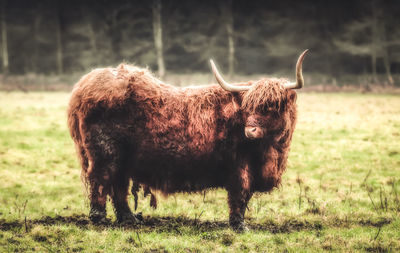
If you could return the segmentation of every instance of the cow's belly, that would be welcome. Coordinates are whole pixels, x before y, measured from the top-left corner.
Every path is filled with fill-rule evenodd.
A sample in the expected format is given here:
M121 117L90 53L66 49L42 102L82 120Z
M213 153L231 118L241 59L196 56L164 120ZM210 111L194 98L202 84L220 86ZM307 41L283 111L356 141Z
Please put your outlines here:
M224 187L228 172L229 166L227 162L230 158L223 154L230 154L232 150L226 150L226 146L222 142L215 139L215 135L208 133L201 136L198 132L191 135L183 129L175 129L175 131L161 132L148 132L135 140L135 146L133 152L130 171L135 180L168 193L183 191L198 191L212 187Z
M186 157L170 156L166 154L160 155L153 155L149 154L144 157L137 156L130 169L132 178L139 182L160 190L166 193L181 192L189 192L200 191L204 189L218 187L224 187L227 175L227 171L223 163L214 157L203 157L202 159L190 157Z

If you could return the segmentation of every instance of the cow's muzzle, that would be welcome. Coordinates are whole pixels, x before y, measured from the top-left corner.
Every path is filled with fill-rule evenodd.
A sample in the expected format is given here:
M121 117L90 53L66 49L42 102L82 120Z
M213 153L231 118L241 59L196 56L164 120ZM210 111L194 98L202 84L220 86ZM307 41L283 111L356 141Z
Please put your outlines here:
M249 126L245 127L245 136L249 139L259 139L263 137L264 135L264 131L259 127L252 126Z

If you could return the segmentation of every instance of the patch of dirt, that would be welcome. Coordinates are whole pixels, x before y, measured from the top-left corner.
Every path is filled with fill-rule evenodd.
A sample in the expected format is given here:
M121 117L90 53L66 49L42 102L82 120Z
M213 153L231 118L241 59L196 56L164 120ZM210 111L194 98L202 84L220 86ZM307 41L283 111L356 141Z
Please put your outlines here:
M22 226L19 221L15 221L7 222L3 219L1 219L0 222L0 231L7 231L11 230L15 228L18 228Z
M224 229L229 227L227 222L216 221L212 222L208 221L198 221L197 219L193 219L181 217L170 217L146 217L144 220L144 224L140 226L149 229L155 229L160 230L160 228L165 229L168 231L176 231L180 227L184 226L189 227L194 227L198 230L205 231L220 229Z
M366 252L376 252L381 253L390 252L392 251L388 248L387 248L380 246L374 246L372 247L367 247L365 248Z
M83 229L87 229L92 228L96 229L117 228L122 227L126 229L147 231L166 232L181 234L182 227L190 227L199 232L203 232L226 229L230 227L227 222L219 221L200 221L197 219L182 217L155 217L145 216L142 224L121 224L107 220L107 222L100 224L93 224L85 214L75 214L71 216L57 216L53 217L47 216L38 219L23 221L6 221L3 219L0 220L0 231L7 231L15 229L24 229L28 230L34 225L40 225L49 226L59 224L74 225ZM334 227L369 226L380 227L389 224L393 221L388 218L383 218L375 220L361 219L354 220L342 219L336 219L334 223L328 222L301 220L294 218L290 218L279 223L272 220L267 221L263 223L256 223L250 219L246 219L246 223L251 230L266 231L273 233L291 233L296 231L309 230L319 231L324 229L324 227Z
M290 233L295 231L308 230L321 230L323 229L323 225L319 222L315 222L303 221L293 219L289 219L279 224L272 221L265 222L264 224L254 224L248 227L250 227L254 230L266 230L271 232L272 233Z
M360 220L359 223L360 225L365 226L369 226L378 227L378 228L391 223L392 221L391 219L387 218L380 218L382 219L374 220Z
M48 225L61 224L71 224L75 225L79 227L83 227L89 224L90 222L87 217L86 215L80 214L75 214L71 216L59 216L59 215L54 217L46 216L40 219L31 221L32 224Z
M46 216L42 218L38 219L31 220L27 219L26 224L25 221L8 221L8 222L3 219L0 220L0 231L7 231L12 230L17 228L18 229L25 227L25 230L29 228L33 225L45 225L66 224L70 224L75 225L79 227L84 227L88 225L90 223L86 215L80 214L75 214L77 215L67 216L65 217L61 216L49 217L51 216Z

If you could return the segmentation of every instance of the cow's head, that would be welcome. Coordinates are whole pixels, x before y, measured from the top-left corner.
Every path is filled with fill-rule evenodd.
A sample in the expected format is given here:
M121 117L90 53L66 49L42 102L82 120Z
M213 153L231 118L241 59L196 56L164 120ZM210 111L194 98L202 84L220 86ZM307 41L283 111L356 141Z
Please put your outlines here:
M213 61L209 60L216 79L224 90L232 92L239 92L241 96L241 108L245 123L244 128L244 133L247 138L252 140L261 139L268 136L285 134L283 130L290 128L291 120L290 110L296 110L290 107L294 107L296 98L296 93L293 89L299 89L303 87L304 81L302 74L302 62L308 50L305 50L299 57L296 66L296 82L289 82L283 79L263 79L251 83L251 85L237 84L231 84L225 81L219 73Z

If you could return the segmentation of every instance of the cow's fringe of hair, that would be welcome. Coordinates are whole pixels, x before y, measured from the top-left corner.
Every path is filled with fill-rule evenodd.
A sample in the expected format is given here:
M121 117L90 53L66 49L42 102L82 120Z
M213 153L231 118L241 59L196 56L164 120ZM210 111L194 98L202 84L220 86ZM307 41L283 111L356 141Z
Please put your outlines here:
M257 110L263 110L269 108L259 108L259 106L266 106L272 109L279 111L284 110L283 106L285 105L287 91L282 84L287 81L284 79L277 79L273 78L271 79L262 79L258 81L251 86L249 91L244 94L241 107L245 111L253 113Z

